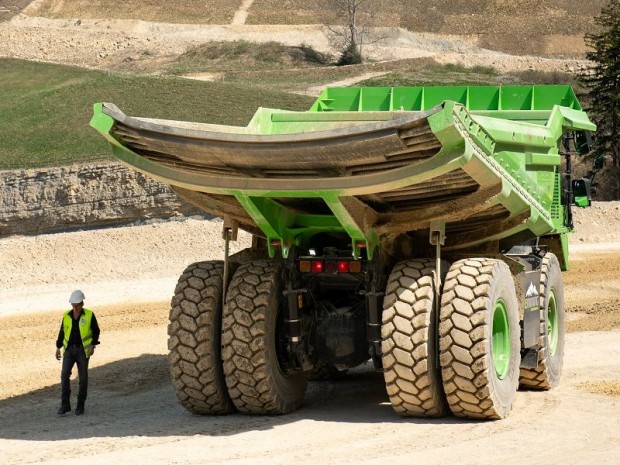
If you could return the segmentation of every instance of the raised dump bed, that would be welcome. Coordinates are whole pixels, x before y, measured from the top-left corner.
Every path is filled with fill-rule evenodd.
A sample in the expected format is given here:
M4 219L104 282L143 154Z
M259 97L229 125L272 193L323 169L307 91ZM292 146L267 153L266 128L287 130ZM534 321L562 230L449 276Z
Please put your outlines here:
M224 218L224 238L235 238L238 226L255 235L252 249L223 260L192 264L179 280L171 310L170 341L173 380L181 403L195 413L224 413L235 409L251 413L285 413L300 406L308 376L346 371L370 358L385 377L388 394L397 413L413 416L438 416L449 412L471 418L504 418L510 409L518 386L547 389L559 382L563 353L564 314L560 271L568 268L567 232L572 228L570 213L570 174L561 172L562 148L581 147L585 131L595 130L569 86L475 86L463 87L327 88L307 113L259 108L246 128L131 117L110 103L96 104L91 124L110 142L114 155L134 168L171 185L177 193L212 214Z

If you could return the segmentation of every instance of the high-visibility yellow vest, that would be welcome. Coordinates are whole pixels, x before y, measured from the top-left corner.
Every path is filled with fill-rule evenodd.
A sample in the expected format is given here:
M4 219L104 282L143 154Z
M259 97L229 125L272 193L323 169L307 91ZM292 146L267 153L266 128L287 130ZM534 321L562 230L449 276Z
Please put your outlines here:
M92 335L91 323L93 312L83 307L83 312L78 321L80 334L83 346L85 348L91 345L93 340ZM65 350L67 348L72 327L74 321L72 317L72 310L64 314L63 321L64 340L63 345ZM90 355L89 351L85 351L87 359Z

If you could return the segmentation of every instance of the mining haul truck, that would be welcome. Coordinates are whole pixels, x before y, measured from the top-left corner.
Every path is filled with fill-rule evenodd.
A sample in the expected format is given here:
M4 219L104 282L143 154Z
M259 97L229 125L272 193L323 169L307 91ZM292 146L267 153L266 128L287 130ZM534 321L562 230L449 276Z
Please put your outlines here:
M571 153L588 151L589 134L595 129L569 86L387 87L326 88L307 112L259 108L246 127L229 126L128 116L111 103L96 103L91 125L107 139L115 156L129 166L171 186L178 195L223 220L223 258L190 264L180 277L172 298L168 336L170 371L178 399L187 410L200 414L223 414L235 411L252 414L286 414L301 406L309 379L343 375L351 368L367 363L383 374L388 398L397 414L413 417L437 417L450 414L473 419L502 419L510 413L518 388L546 390L558 385L563 365L565 320L562 272L570 267L567 234L572 229L571 206L575 199L569 161ZM252 234L252 246L230 256L229 241L235 240L239 228Z

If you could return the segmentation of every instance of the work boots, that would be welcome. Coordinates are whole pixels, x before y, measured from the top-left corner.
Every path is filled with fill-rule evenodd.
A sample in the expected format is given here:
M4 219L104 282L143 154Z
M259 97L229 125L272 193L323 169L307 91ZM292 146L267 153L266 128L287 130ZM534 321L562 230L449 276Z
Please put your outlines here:
M57 412L58 415L63 415L66 413L71 411L71 407L70 404L61 404Z
M84 407L85 401L83 400L78 400L77 406L75 411L75 415L77 416L85 414L84 413Z

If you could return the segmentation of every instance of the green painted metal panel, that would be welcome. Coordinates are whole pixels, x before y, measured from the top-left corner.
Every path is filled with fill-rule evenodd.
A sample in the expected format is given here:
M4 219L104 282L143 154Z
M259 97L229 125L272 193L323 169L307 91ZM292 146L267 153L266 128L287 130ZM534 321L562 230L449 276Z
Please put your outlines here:
M278 247L285 256L291 246L307 246L318 233L344 234L350 238L353 255L358 257L364 248L369 259L391 228L383 226L380 216L371 221L354 210L347 198L395 192L422 184L426 185L451 173L462 173L482 191L497 192L485 200L484 208L500 207L506 216L479 227L477 235L447 233L448 249L473 247L486 241L543 236L560 237L562 261L568 267L564 224L565 206L561 205L560 142L565 131L595 130L569 86L483 86L327 88L307 112L293 112L274 109L258 109L247 128L190 123L168 126L146 120L127 120L123 114L97 103L91 123L110 143L115 156L137 169L158 179L186 189L234 197L265 235L272 255ZM235 164L237 159L250 160L253 167L241 168L242 175L215 175L201 172L195 160L190 171L139 154L140 146L149 147L149 133L166 139L163 150L169 150L176 137L189 138L181 146L193 150L194 145L213 139L211 149L222 165ZM378 145L372 145L375 137L384 147L404 147L431 144L436 153L390 169L353 175L338 163L351 157L360 159L359 163L379 163L391 160L393 148L382 157L372 152ZM322 175L296 177L294 172L266 179L253 173L263 158L283 149L286 159L329 167ZM325 213L314 214L299 211L278 199L311 199L323 199ZM115 126L121 123L136 126L129 132L145 130L145 138L134 147ZM415 222L417 216L428 217L424 210L414 210L404 221ZM442 217L423 220L439 224L453 212L444 212ZM334 169L342 174L332 176L329 172ZM474 211L477 205L464 206Z
M495 111L499 108L500 92L500 88L493 86L483 86L479 87L469 87L469 98L466 106L472 111L485 110L491 110Z
M588 197L578 196L576 196L575 199L575 204L580 207L585 207L589 206L589 201Z
M450 101L462 104L470 111L523 111L550 110L557 105L576 110L582 109L571 87L566 85L522 85L520 86L439 86L354 88L326 88L309 110L314 112L341 111L422 111L430 109L446 101Z
M397 87L392 89L392 102L393 100L392 110L397 111L411 111L423 108L423 87Z
M533 86L504 86L501 90L499 100L499 109L504 110L530 110L534 109L533 92Z

